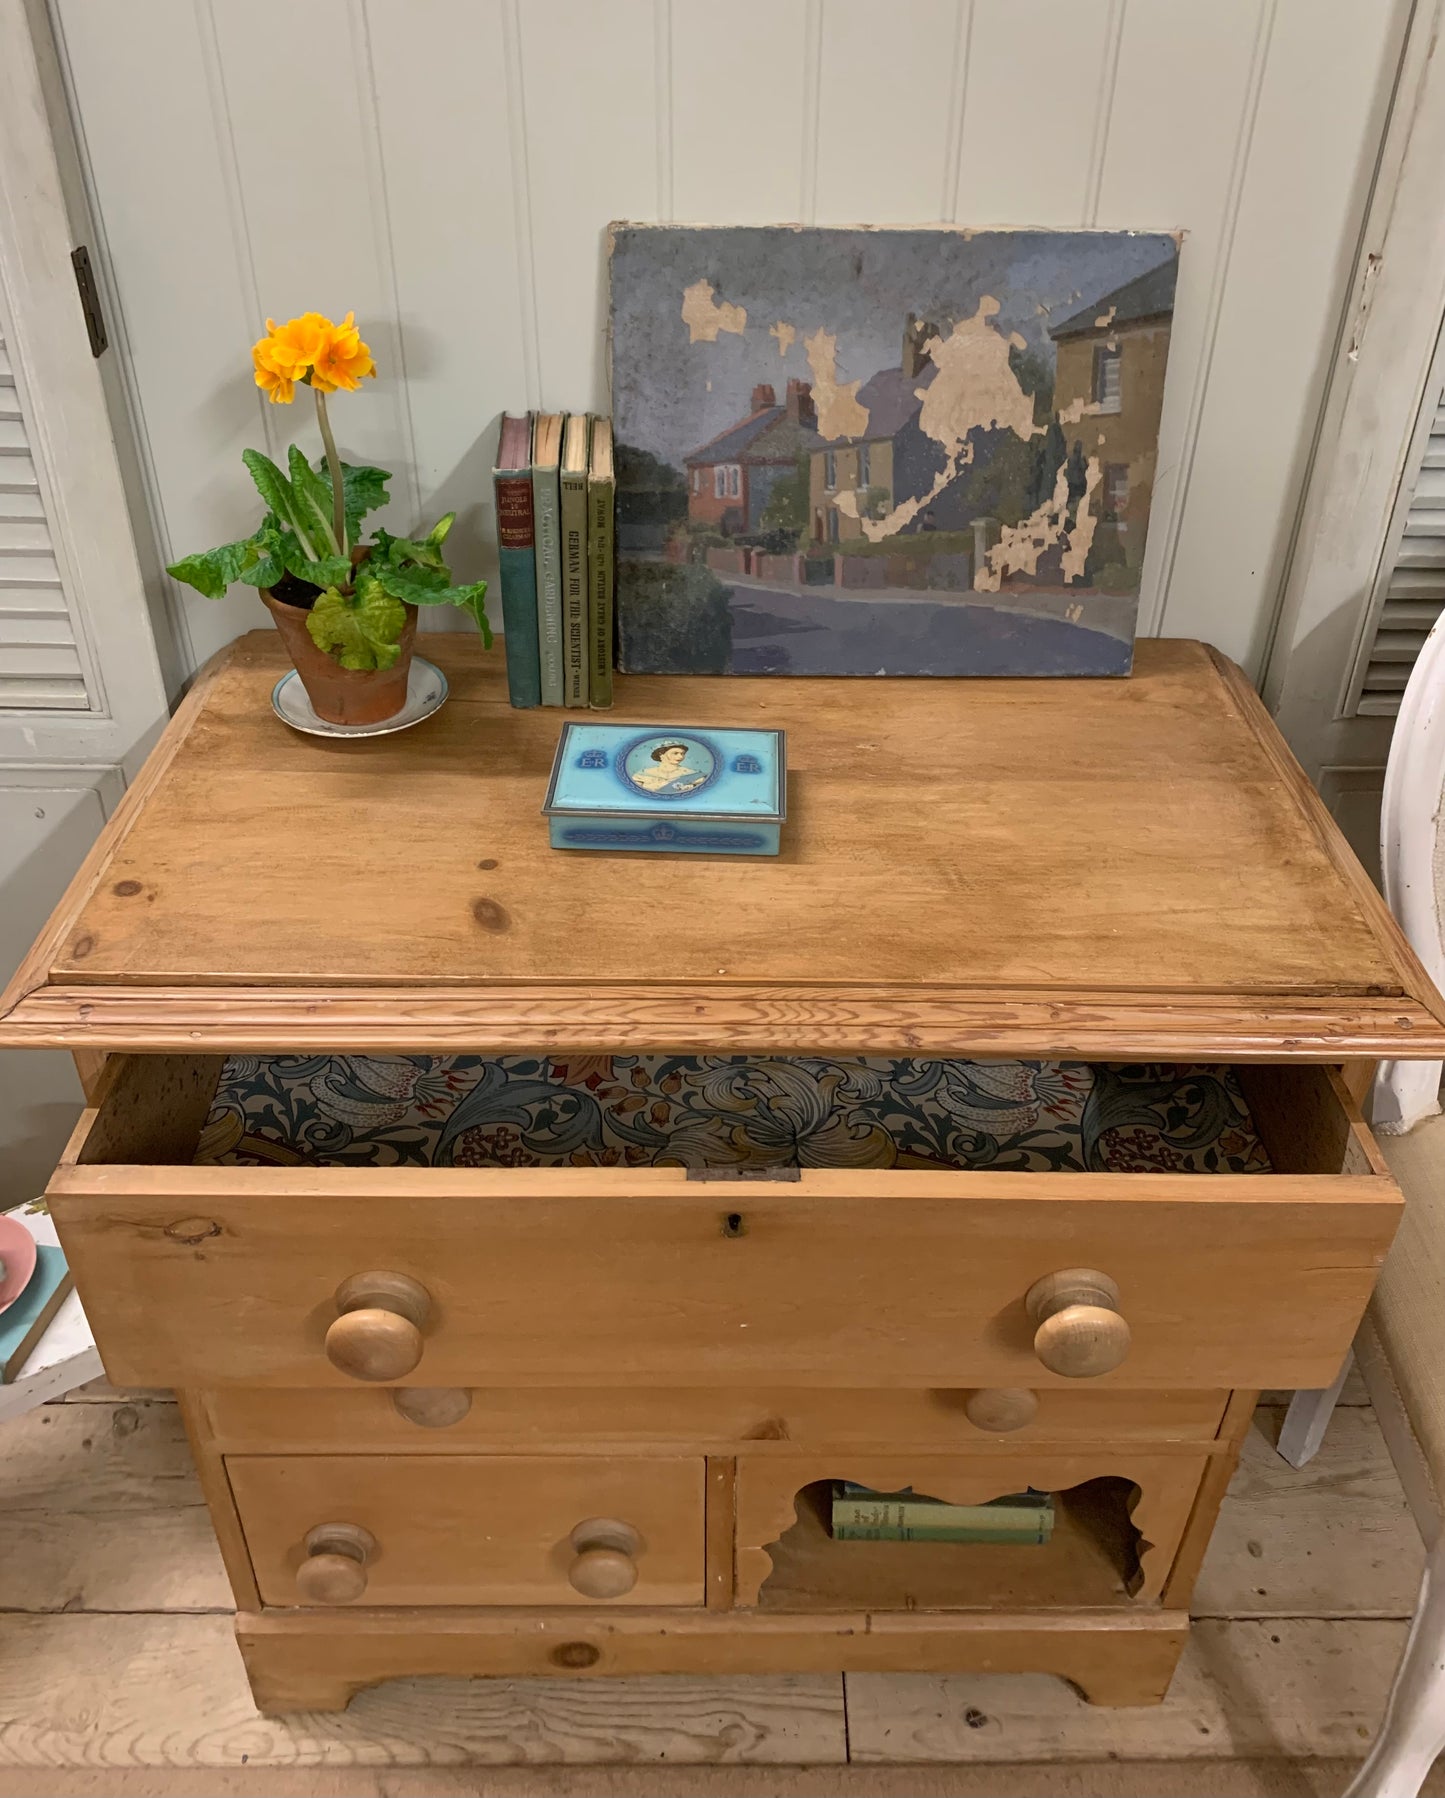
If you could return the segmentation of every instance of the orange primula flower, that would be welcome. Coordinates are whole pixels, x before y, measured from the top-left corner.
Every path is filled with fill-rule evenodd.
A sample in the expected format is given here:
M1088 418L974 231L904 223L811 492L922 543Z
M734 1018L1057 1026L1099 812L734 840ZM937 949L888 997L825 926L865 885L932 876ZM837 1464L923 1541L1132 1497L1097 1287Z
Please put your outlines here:
M349 312L340 325L331 327L326 342L313 361L311 384L324 393L339 389L356 390L362 378L376 376L376 367L369 348L361 339L354 323L354 314Z
M256 383L273 403L291 403L296 382L307 382L323 395L344 388L353 391L364 377L377 373L369 348L361 339L350 312L339 326L320 313L308 312L281 325L267 318L267 335L252 347Z
M272 403L291 403L294 396L294 382L304 373L304 369L298 369L291 357L282 350L273 337L268 336L253 346L253 359L256 385L264 390Z

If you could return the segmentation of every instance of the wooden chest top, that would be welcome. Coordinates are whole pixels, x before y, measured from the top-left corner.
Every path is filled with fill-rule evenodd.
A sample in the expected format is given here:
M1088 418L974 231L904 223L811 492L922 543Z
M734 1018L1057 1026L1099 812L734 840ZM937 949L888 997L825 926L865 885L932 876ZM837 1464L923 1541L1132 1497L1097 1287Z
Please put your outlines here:
M952 681L621 678L612 719L783 728L788 734L788 820L779 859L566 857L550 850L540 809L563 713L509 709L502 659L465 636L426 639L451 681L451 701L434 720L396 737L342 743L296 735L272 716L268 692L285 665L273 632L241 637L204 672L0 1005L0 1043L76 1047L428 1050L557 1048L1134 1057L1439 1056L1445 1049L1441 1002L1240 672L1197 642L1142 641L1131 680Z

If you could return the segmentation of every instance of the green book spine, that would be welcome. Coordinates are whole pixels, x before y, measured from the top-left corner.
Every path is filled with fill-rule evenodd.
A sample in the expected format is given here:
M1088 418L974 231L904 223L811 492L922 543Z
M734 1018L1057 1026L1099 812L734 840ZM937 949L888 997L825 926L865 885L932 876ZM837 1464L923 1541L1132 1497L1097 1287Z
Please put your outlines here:
M587 484L585 471L564 471L560 475L561 497L563 663L564 705L581 708L588 704L589 670L587 567Z
M932 1528L888 1525L835 1524L832 1530L833 1539L843 1541L921 1541L1013 1546L1044 1546L1050 1541L1051 1527L1036 1525L1032 1528L1003 1531L971 1529L963 1525Z
M560 488L557 467L534 467L532 476L534 504L536 575L541 699L544 706L564 704L562 616L562 577Z
M953 1505L903 1494L886 1494L846 1490L834 1492L830 1517L834 1526L935 1531L965 1529L987 1537L1021 1531L1032 1534L1052 1527L1053 1505L1050 1495L1026 1496L974 1505Z
M589 702L593 708L609 708L613 702L613 649L615 629L615 531L614 522L615 480L611 472L609 455L607 474L589 473L587 490L588 514L588 557L590 661ZM597 421L593 433L603 430L606 421Z

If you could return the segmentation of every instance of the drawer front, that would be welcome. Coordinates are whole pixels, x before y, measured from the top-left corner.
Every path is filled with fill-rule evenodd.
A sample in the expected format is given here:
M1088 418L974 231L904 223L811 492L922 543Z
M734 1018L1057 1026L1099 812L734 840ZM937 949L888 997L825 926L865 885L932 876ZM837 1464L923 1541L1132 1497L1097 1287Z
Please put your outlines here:
M1113 1388L1002 1393L995 1390L697 1389L564 1390L405 1386L338 1392L277 1388L218 1388L203 1395L212 1434L225 1452L350 1453L373 1452L452 1455L470 1448L492 1452L565 1452L586 1449L686 1448L714 1454L788 1455L801 1445L950 1447L1011 1446L1027 1442L1207 1442L1216 1436L1230 1394L1223 1390L1141 1392Z
M1113 1444L1084 1450L1024 1449L987 1457L828 1451L774 1458L739 1457L736 1475L736 1603L785 1610L1090 1609L1158 1603L1208 1467L1208 1456ZM833 1482L848 1481L881 1493L909 1493L969 1507L1030 1490L1054 1494L1053 1526L1047 1542L834 1540L829 1529Z
M701 1459L660 1459L629 1462L563 1457L452 1457L409 1460L384 1456L232 1456L225 1462L262 1599L275 1606L374 1605L702 1605L704 1593L704 1464Z
M1078 1389L1076 1375L1128 1389L1322 1386L1335 1376L1397 1222L1401 1197L1334 1074L1318 1068L1255 1070L1250 1097L1277 1173L1248 1175L804 1170L795 1179L735 1182L695 1179L680 1169L241 1168L143 1164L145 1058L128 1058L51 1183L51 1207L112 1379L137 1385L351 1387L373 1380L435 1386L783 1386ZM1083 1367L1059 1354L1081 1348Z

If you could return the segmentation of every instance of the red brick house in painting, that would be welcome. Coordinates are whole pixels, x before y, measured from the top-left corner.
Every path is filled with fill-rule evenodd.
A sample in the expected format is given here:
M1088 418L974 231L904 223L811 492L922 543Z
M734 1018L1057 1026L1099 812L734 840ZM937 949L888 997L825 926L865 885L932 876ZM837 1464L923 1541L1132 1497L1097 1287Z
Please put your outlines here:
M689 519L729 535L759 531L766 503L777 480L797 473L799 460L821 445L809 383L790 378L784 404L778 404L773 386L763 383L753 387L750 415L684 457Z

